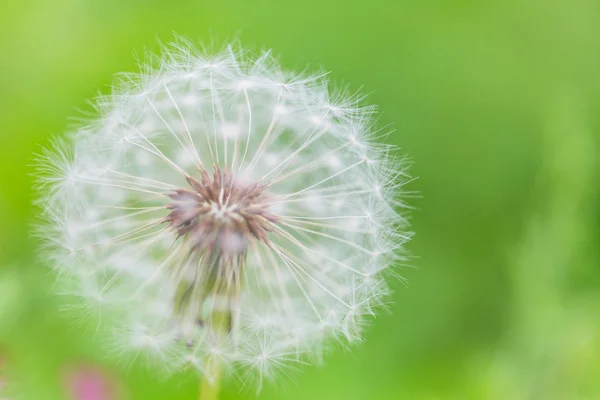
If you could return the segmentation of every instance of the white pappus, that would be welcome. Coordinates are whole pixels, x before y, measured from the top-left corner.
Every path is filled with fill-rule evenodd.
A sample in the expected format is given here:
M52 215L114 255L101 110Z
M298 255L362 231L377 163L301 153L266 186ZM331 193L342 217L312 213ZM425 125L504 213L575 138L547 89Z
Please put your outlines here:
M192 367L210 378L217 364L243 379L272 378L278 369L319 359L329 343L359 340L365 319L381 306L388 291L387 271L406 258L403 247L411 235L404 215L403 186L408 180L406 159L397 157L395 146L382 143L383 134L374 128L374 108L360 106L361 96L329 91L325 75L293 74L282 70L269 51L253 56L235 45L216 51L199 51L183 39L167 47L137 74L121 74L111 94L97 98L95 118L43 152L38 159L38 184L43 221L38 231L44 240L44 257L53 265L68 294L80 297L79 303L101 311L101 323L111 332L110 341L119 353L131 352L174 372Z

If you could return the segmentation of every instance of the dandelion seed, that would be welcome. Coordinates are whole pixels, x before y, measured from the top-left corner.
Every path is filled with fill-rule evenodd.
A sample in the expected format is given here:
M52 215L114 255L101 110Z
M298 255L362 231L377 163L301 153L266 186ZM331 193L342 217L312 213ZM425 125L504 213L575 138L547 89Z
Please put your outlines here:
M395 157L395 147L381 143L382 134L373 127L373 108L358 105L362 98L341 92L329 93L323 76L297 75L284 72L268 51L254 58L231 46L215 53L198 51L182 40L164 50L164 55L138 75L122 75L112 94L97 99L97 118L41 155L39 172L40 204L47 222L39 229L49 258L70 292L103 316L117 354L133 353L146 362L157 363L173 372L193 368L211 379L216 364L246 380L252 371L259 381L275 376L277 371L318 359L331 341L359 341L366 316L373 315L387 293L386 270L403 259L403 245L410 237L403 214L402 187L407 180L405 160Z

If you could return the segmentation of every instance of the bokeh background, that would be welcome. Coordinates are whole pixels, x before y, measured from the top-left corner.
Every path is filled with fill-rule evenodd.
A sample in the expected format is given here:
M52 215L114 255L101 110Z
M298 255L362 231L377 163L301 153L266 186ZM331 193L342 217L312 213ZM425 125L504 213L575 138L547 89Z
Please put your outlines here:
M142 366L128 369L105 357L102 343L90 327L61 312L61 302L51 293L53 278L36 254L36 240L28 236L36 212L32 204L32 155L54 135L60 135L98 91L107 92L115 72L136 70L135 55L173 39L173 31L199 41L222 40L237 35L244 44L273 48L287 69L318 68L321 64L333 72L331 78L369 92L368 102L381 106L381 125L393 124L392 141L414 160L413 175L419 177L407 189L421 192L421 198L412 200L415 238L409 247L414 256L409 267L398 267L409 283L395 282L392 310L373 321L364 343L352 350L332 352L322 367L308 367L263 389L258 399L391 400L494 399L600 400L600 2L593 0L304 0L300 1L250 0L2 0L0 6L0 354L13 386L26 400L66 399L62 370L79 362L97 366L118 381L119 390L129 399L194 399L197 383L189 376L164 381ZM223 391L223 400L256 398L254 392L229 382Z

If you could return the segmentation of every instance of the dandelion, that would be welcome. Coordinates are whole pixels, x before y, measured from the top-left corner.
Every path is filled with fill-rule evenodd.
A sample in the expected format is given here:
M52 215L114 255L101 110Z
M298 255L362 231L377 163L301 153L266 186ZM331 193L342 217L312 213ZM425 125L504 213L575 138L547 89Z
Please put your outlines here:
M97 311L111 334L110 341L119 355L130 353L143 362L158 364L171 373L192 368L202 375L210 392L224 372L261 386L262 382L301 364L319 360L330 344L359 341L365 320L383 304L387 293L386 270L404 259L402 246L410 237L403 213L402 186L408 181L407 164L394 147L381 142L384 134L374 128L373 107L360 107L361 98L344 90L330 92L324 75L293 74L282 70L269 51L253 56L232 45L218 51L198 51L183 39L167 47L137 74L122 75L112 93L96 100L97 117L40 155L39 186L45 222L40 230L48 257L69 294L79 298L77 304Z

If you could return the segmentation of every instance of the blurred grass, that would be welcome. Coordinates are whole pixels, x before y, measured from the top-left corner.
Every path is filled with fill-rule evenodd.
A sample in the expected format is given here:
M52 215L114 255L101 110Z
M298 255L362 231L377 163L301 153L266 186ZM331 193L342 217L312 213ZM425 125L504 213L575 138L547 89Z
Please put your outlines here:
M57 378L65 361L95 360L121 372L123 383L134 399L193 399L196 384L191 377L160 383L152 372L138 367L130 372L108 360L90 328L74 324L70 317L59 312L58 302L49 292L53 281L36 257L35 242L27 236L35 212L31 205L31 155L54 134L64 133L72 116L99 90L106 92L115 72L136 70L134 51L140 54L172 38L172 31L194 39L226 38L238 34L242 42L273 48L288 69L327 66L334 81L346 81L371 93L368 100L381 106L381 126L393 123L396 132L390 138L416 161L412 173L420 178L409 188L423 193L413 217L416 238L409 248L417 257L403 273L409 280L408 288L396 282L393 312L375 320L365 343L349 352L338 352L327 357L325 368L312 367L261 392L260 399L424 399L600 399L600 210L598 144L600 121L600 3L593 0L510 1L370 0L281 2L262 0L185 1L129 0L3 0L0 11L0 346L9 348L16 372L24 377L22 386L32 400L62 398ZM223 399L252 398L254 394L229 384Z

